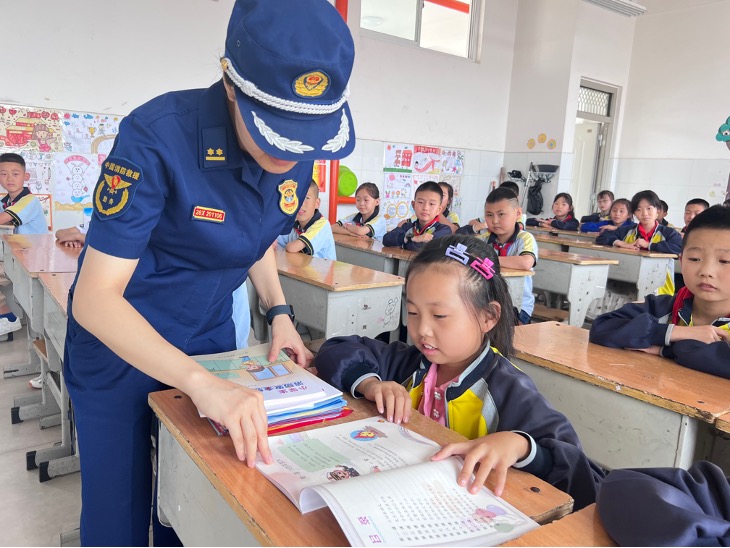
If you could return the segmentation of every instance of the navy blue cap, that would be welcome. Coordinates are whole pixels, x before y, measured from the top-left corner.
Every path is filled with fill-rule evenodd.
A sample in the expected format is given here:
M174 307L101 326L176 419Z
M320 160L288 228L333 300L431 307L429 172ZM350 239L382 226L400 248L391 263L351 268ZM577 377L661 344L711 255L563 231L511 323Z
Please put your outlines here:
M334 7L325 0L236 0L228 27L222 67L235 86L239 109L245 124L254 141L266 153L281 160L298 161L342 158L350 154L355 144L354 126L347 100L349 93L348 84L354 60L354 44L348 27Z

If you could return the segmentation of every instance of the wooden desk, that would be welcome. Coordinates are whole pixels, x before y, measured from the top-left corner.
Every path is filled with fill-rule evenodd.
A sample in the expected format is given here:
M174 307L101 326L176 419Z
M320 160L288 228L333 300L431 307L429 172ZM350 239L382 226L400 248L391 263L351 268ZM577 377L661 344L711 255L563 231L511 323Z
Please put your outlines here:
M607 468L672 466L687 468L698 458L707 458L712 448L715 420L730 410L730 381L683 367L670 360L636 351L608 348L588 343L588 330L552 322L517 327L515 331L516 365L528 374L552 405L567 416L577 431L587 455Z
M617 545L607 533L596 510L596 505L592 504L576 512L527 533L516 539L501 545L508 547L553 546L583 546L612 547Z
M401 297L404 280L398 276L340 262L317 258L300 253L288 253L278 247L275 251L280 281L288 303L294 307L297 321L324 333L325 338L340 335L357 335L374 337L383 332L391 331L399 327Z
M328 508L302 515L290 501L257 470L248 468L236 458L230 438L217 436L205 419L201 419L189 398L176 389L150 394L149 403L160 421L158 486L159 490L157 502L160 516L171 523L184 545L235 546L252 545L301 546L348 546L347 540ZM540 523L545 523L565 515L572 507L572 498L532 475L510 468L504 499ZM414 412L407 427L442 444L466 439L461 436ZM349 399L349 405L355 410L350 416L327 424L335 424L376 415L372 402Z
M665 283L668 269L673 265L672 261L677 258L677 255L650 251L643 251L599 245L575 238L571 239L555 236L536 235L540 251L547 249L577 253L608 259L618 259L618 263L609 267L609 279L627 282L636 286L639 299L651 294Z
M582 239L588 241L595 241L595 238L601 233L597 232L586 232L562 230L552 228L548 229L540 227L530 226L526 226L524 229L536 236L541 235L552 235L572 239Z
M44 290L43 334L45 339L47 352L47 367L41 367L44 377L43 390L50 392L60 410L61 442L49 448L26 452L26 466L28 470L39 468L39 481L44 482L55 477L80 471L80 465L70 402L64 379L62 363L67 322L67 312L68 292L75 278L76 273L41 273L37 276Z
M604 296L610 265L617 265L619 261L615 259L607 259L585 255L544 249L540 249L538 261L534 268L533 288L566 295L570 305L569 324L575 326L582 327L589 307L593 300Z
M76 272L81 248L69 248L56 243L55 236L51 234L41 235L3 235L4 268L11 285L12 294L28 317L29 338L28 338L30 361L24 364L19 364L6 367L3 373L4 377L9 377L33 374L39 371L39 360L31 347L33 339L39 337L43 329L43 290L38 279L38 274L42 272ZM2 291L9 290L7 285Z
M381 241L368 238L360 238L353 236L338 234L334 234L336 248L337 260L354 265L359 266L394 275L398 275L398 259L388 250L395 249L384 247Z
M718 430L725 433L730 434L730 412L719 417L716 422L716 426Z

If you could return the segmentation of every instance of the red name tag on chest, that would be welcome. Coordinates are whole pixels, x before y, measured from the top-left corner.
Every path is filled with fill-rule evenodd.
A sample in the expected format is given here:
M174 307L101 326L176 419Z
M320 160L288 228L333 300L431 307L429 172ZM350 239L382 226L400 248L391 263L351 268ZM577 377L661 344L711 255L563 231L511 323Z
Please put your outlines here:
M199 206L195 206L193 212L192 217L194 220L198 220L214 222L220 223L224 222L226 213L225 211L216 209Z

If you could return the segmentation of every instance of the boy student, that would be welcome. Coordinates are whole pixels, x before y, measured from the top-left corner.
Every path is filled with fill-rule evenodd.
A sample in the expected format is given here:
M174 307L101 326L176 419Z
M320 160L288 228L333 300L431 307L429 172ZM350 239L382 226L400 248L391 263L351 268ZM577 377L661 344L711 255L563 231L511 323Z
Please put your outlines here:
M664 200L660 200L661 207L658 211L658 219L659 223L665 226L669 226L668 222L665 218L668 213L668 204Z
M468 225L463 226L457 230L457 233L469 235L475 234L479 235L488 231L487 225L484 217L479 217L469 221ZM497 187L511 190L515 195L519 204L519 188L518 184L512 181L506 181L502 183ZM486 201L485 203L485 213L486 211ZM523 227L525 225L521 223Z
M689 223L700 213L710 207L709 203L705 200L700 198L696 198L688 201L685 207L684 216L684 226L680 232L684 234Z
M336 253L335 244L330 224L317 209L320 205L319 190L317 183L311 180L308 192L297 214L295 222L291 232L287 235L280 235L277 239L278 244L285 247L287 252L295 253L299 252L321 258L336 260Z
M442 204L444 197L441 187L435 181L427 181L417 187L412 205L416 217L415 221L409 219L401 222L397 227L386 233L383 239L383 245L393 247L401 247L408 250L420 250L424 244L434 239L451 235L451 228L439 222L439 215L442 210Z
M597 204L600 212L584 216L580 220L581 223L592 223L602 221L608 221L609 219L611 207L614 200L614 195L612 191L608 190L601 190L597 196Z
M523 229L519 222L522 212L517 199L513 192L507 188L499 187L488 195L485 206L485 215L488 231L479 235L479 238L485 239L494 249L499 257L500 267L524 270L531 270L535 265L538 258L538 247L534 236ZM529 324L534 307L535 299L532 290L532 276L526 276L521 307L518 313L519 324Z
M715 205L696 216L687 227L682 244L681 264L685 285L676 295L647 295L643 303L630 303L615 311L604 314L594 320L590 333L590 342L610 347L633 349L669 358L686 367L730 379L730 268L730 209Z
M2 206L0 213L0 224L13 225L15 234L47 234L47 224L40 201L23 184L31 177L26 172L24 158L18 154L12 153L2 153L0 157L0 184L7 194L0 202ZM6 303L0 306L0 336L13 333L21 328L21 322L10 310ZM34 388L42 388L40 377L29 381ZM7 340L13 340L9 335Z

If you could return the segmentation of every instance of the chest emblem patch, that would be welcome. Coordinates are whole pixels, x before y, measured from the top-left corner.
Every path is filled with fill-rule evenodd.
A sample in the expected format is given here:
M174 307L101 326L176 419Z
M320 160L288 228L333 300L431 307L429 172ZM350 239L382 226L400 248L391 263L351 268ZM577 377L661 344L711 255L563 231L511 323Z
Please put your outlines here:
M295 181L290 179L285 181L278 186L278 190L280 194L279 206L282 212L288 215L293 215L298 210L299 204L299 200L296 191L299 184Z

